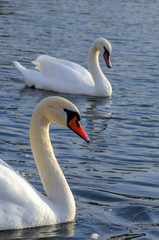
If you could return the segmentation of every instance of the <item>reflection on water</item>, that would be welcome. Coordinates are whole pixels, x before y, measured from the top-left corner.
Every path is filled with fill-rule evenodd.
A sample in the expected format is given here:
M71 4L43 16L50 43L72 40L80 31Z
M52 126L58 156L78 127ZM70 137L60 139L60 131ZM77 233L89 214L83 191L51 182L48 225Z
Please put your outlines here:
M77 211L75 223L40 228L0 232L0 239L81 239L88 240L93 232L99 233L99 239L140 239L145 240L154 239L158 240L159 230L159 193L158 189L159 175L159 148L158 137L159 133L158 94L158 81L159 71L157 66L159 53L158 46L158 20L159 1L107 1L103 0L97 1L53 1L49 0L43 1L20 1L0 1L0 39L1 53L0 58L1 74L0 83L1 89L0 104L0 157L29 179L31 184L44 194L43 189L31 151L29 137L29 128L30 118L37 103L46 96L59 95L65 97L71 101L79 108L82 117L81 124L90 137L90 144L85 143L72 132L55 125L50 125L50 135L56 156L72 190L76 201ZM112 58L113 68L108 70L100 60L102 70L107 76L113 86L113 94L111 98L101 98L63 94L26 88L20 75L13 65L13 61L17 60L27 67L32 68L31 61L35 59L39 53L46 54L74 61L87 68L87 56L90 45L94 39L101 36L109 39L112 44Z
M4 231L0 232L0 239L36 239L34 238L38 239L54 237L62 239L64 237L72 237L74 234L74 227L75 223L68 223L64 224L61 224L54 226L36 227L38 228L28 229L16 230Z

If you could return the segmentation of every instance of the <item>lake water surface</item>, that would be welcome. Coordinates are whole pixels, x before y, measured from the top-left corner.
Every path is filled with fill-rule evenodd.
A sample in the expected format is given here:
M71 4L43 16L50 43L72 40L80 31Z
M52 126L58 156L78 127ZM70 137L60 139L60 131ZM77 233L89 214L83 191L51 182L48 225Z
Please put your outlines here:
M11 231L0 232L0 239L55 239L90 240L92 233L98 233L101 240L131 239L150 240L159 239L159 60L159 35L158 26L159 0L145 0L137 1L113 0L109 1L105 0L92 1L86 0L69 1L63 0L36 0L20 1L16 0L8 1L0 1L0 69L1 73L0 82L0 127L0 157L26 177L40 192L44 192L30 148L29 135L29 126L32 113L37 103L44 97L58 95L65 97L70 100L79 108L82 118L81 124L91 139L89 145L72 132L55 125L51 125L50 134L56 156L72 190L76 201L77 210L75 222L57 226ZM57 93L26 88L20 74L13 65L13 61L17 60L27 67L32 68L31 62L40 54L46 54L74 61L87 68L87 56L90 45L96 38L101 36L107 38L111 43L113 49L111 59L113 65L112 69L107 69L101 56L100 64L103 71L111 82L113 89L113 94L111 98L101 98L61 94Z

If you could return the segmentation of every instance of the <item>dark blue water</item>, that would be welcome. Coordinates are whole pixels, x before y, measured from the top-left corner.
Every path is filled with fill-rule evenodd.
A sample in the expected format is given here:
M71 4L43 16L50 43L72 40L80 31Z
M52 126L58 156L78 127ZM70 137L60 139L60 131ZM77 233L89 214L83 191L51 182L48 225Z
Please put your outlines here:
M101 0L96 1L82 0L73 1L41 0L36 1L32 0L24 1L13 0L0 2L0 66L1 72L0 87L0 158L4 160L14 168L19 170L41 193L43 189L31 151L29 140L29 128L30 118L37 103L44 97L55 95L63 96L75 103L81 113L82 119L81 123L91 139L90 144L86 143L72 132L57 126L51 125L50 133L56 156L74 194L77 206L76 223L40 228L0 232L0 239L60 239L85 240L90 239L91 234L97 232L101 240L134 239L146 240L159 239L159 63L158 59L159 53L159 40L158 23L159 1L135 0L131 1L113 0L109 1ZM13 60L18 60L27 67L32 68L31 62L40 54L46 54L74 61L87 68L87 53L92 41L101 36L109 39L112 45L112 69L106 69L103 59L99 58L102 69L112 84L113 94L111 98L101 98L60 94L26 88L19 73L13 65Z

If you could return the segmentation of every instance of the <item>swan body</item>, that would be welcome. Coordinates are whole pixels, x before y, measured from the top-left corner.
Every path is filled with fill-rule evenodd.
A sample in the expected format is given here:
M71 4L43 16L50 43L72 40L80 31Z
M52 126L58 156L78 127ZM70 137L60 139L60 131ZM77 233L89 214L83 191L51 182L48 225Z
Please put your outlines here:
M98 57L99 53L101 53L105 59L106 63L109 68L112 66L110 61L111 49L111 45L109 41L103 38L97 38L93 43L90 48L88 56L89 71L83 67L76 63L62 59L60 59L46 55L40 55L35 61L31 62L36 65L35 70L31 70L26 68L16 61L14 63L16 67L21 73L25 82L28 87L34 87L38 89L50 90L58 92L67 93L80 94L96 96L103 96L101 97L111 96L112 92L112 88L110 83L103 73L100 67Z
M0 230L19 229L56 224L74 220L76 210L74 198L55 156L53 150L49 137L49 124L52 122L71 129L87 141L89 141L88 137L82 128L79 121L80 117L79 112L75 105L63 98L59 97L48 97L40 102L37 106L31 118L30 131L30 135L31 147L43 186L47 196L43 195L39 192L22 176L8 165L4 161L0 160Z

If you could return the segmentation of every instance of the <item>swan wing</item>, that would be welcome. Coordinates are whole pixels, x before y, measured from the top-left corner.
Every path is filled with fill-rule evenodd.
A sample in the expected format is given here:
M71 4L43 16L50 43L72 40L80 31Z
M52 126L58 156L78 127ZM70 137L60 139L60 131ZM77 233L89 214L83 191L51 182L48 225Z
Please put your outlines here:
M49 68L51 64L55 64L57 63L67 67L81 73L82 75L83 73L83 76L88 74L91 79L90 74L87 69L86 69L80 65L74 62L63 59L61 59L49 56L50 55L41 55L39 56L38 56L36 60L32 61L33 64L36 65L35 69L37 69L45 75L45 74L49 74L48 73L47 65ZM46 72L44 71L47 70Z
M74 68L72 68L67 65L62 64L58 62L46 62L40 65L40 72L43 77L43 79L40 83L40 78L39 80L40 88L43 89L53 90L54 91L66 93L71 93L86 94L86 92L91 92L92 88L94 85L94 83L89 72L85 70L83 70L79 71Z
M16 171L14 170L7 164L4 161L0 160L0 218L0 230L13 229L18 229L23 228L43 225L47 225L49 221L54 221L50 218L54 218L53 213L50 209L49 205L49 201L35 189L33 188L27 180Z
M94 87L94 82L91 76L91 75L86 69L79 65L75 63L64 60L60 60L49 56L43 55L37 59L32 63L37 64L35 68L39 70L31 70L27 69L17 62L14 62L15 65L22 74L24 80L27 86L31 87L32 86L39 89L51 90L53 91L66 93L85 94L91 94L92 90Z

